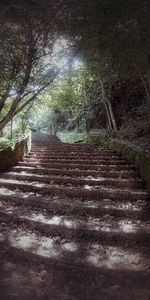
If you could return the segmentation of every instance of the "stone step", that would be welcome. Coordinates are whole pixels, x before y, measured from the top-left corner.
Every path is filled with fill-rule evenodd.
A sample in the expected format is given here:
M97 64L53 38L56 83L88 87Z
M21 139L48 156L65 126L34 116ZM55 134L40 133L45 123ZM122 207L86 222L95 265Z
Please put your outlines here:
M51 185L37 182L33 182L31 183L27 181L16 180L6 179L1 178L0 181L0 187L4 187L12 189L18 189L27 192L32 192L36 194L37 193L44 195L51 195L49 194L57 195L65 195L70 197L74 197L73 196L85 199L96 199L100 200L104 198L116 199L120 199L125 200L130 199L130 201L135 201L139 199L145 200L144 199L149 199L149 194L145 191L140 190L124 189L115 188L102 186L100 187L91 187L87 185L83 187L68 187L56 185Z
M92 170L83 170L75 169L71 170L67 169L62 169L46 168L39 166L32 166L34 167L28 166L20 166L18 165L12 168L12 170L16 172L27 172L35 174L41 174L57 175L66 176L91 176L96 178L103 177L110 178L108 177L115 178L126 178L130 179L137 178L137 174L132 170L131 170L123 171L125 170L119 171L115 171L117 170L111 171L113 170L106 171L100 170L102 171Z
M97 165L102 164L107 165L129 165L129 163L127 161L123 160L108 160L96 159L98 160L92 159L83 159L85 160L77 159L63 159L58 157L57 159L55 158L49 158L41 157L43 158L24 157L23 160L23 162L27 162L42 163L57 163L80 164Z
M113 160L114 162L119 160L120 162L125 160L123 159L125 158L120 157L116 155L117 156L112 155L114 156L98 155L87 154L79 155L78 153L74 154L64 154L66 155L60 154L52 154L52 153L48 155L42 154L35 154L37 153L32 154L31 151L27 156L26 154L26 158L35 158L56 159L61 159L70 160L74 159L85 160L101 160L101 159L106 161L107 160Z
M71 169L88 170L103 170L107 171L116 170L120 171L121 170L133 170L136 168L132 165L114 165L116 164L109 165L105 165L101 164L95 165L94 164L90 165L77 163L76 164L70 163L71 164L63 163L58 163L52 162L48 163L40 162L37 164L37 162L30 161L30 162L21 161L17 164L20 166L39 166L47 168L51 168L51 167L59 169Z
M57 184L66 185L72 184L70 185L79 186L84 185L97 186L106 185L120 187L126 187L133 188L142 187L142 180L138 179L139 178L133 179L127 179L117 178L119 179L111 178L107 178L103 177L95 178L91 176L85 177L76 177L60 176L48 175L50 176L43 175L33 174L29 172L20 172L22 173L16 172L10 172L8 173L3 173L3 178L22 180L26 180L34 182L35 181L49 183L53 184L53 183Z
M146 201L142 200L138 200L132 203L128 201L124 202L118 200L104 199L100 201L90 201L86 199L83 201L78 198L73 197L73 198L66 197L64 198L60 196L49 196L35 195L31 192L32 193L26 192L21 192L4 188L5 189L0 189L0 198L2 202L11 205L24 207L28 207L34 210L42 211L46 211L50 214L55 215L55 214L62 215L62 214L67 215L88 216L92 216L96 217L105 216L106 219L112 216L116 218L128 218L132 219L133 218L137 220L149 220L150 207Z
M61 143L49 143L46 145L43 144L37 145L33 143L32 144L32 149L35 151L45 151L51 149L59 149L61 146L61 149L72 149L72 150L76 149L78 151L82 150L93 151L91 150L98 151L111 151L112 153L112 150L102 146L98 146L91 144L77 144Z
M120 270L136 272L148 271L150 267L150 262L148 256L148 252L146 248L142 247L138 247L134 246L130 247L128 245L128 241L126 245L113 245L101 244L94 242L79 242L73 239L72 240L68 239L61 238L59 235L54 237L32 232L26 228L19 227L15 228L4 226L1 236L0 242L1 248L5 245L5 247L10 248L10 247L16 250L17 256L22 252L25 258L30 256L31 253L40 258L40 262L46 258L47 263L53 263L56 267L58 263L59 264L75 266L80 266L80 268L89 267L94 267L98 269L108 269L112 271Z
M90 156L91 158L91 156L96 157L94 156L99 157L106 157L104 156L111 157L117 157L117 153L115 156L115 153L111 152L105 152L107 151L99 152L90 151L92 152L83 151L79 152L80 151L72 151L68 152L70 151L61 150L61 147L59 151L54 150L52 151L53 150L45 151L32 151L32 149L30 153L31 155L35 155L35 154L40 156L41 155L48 156L52 155L59 156L67 157L65 156L73 156L71 157L75 156L82 157L80 156L86 157Z
M80 217L58 215L50 216L49 214L38 212L32 211L26 208L20 208L12 206L6 206L0 203L0 218L1 222L9 223L13 222L19 225L25 225L30 230L35 230L42 234L46 236L59 236L64 239L68 239L76 241L90 242L94 242L107 245L115 245L119 243L119 245L129 242L128 246L140 244L144 245L150 237L150 222L144 222L144 221L139 224L139 220L121 219L116 220L111 217L106 219L105 217L97 218L90 217L78 218Z

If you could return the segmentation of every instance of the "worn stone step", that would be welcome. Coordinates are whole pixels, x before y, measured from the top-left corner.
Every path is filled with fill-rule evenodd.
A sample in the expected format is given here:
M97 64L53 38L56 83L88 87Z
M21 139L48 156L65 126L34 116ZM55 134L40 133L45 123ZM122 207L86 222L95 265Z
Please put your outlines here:
M100 200L104 198L116 199L120 199L125 200L130 199L130 201L134 201L138 199L147 199L149 198L149 194L145 191L140 190L122 189L102 186L97 188L86 185L83 187L77 188L79 187L68 187L56 185L51 185L37 182L33 182L31 183L27 181L4 179L0 178L0 187L4 187L12 189L19 189L23 191L26 191L35 193L39 193L43 195L48 195L52 194L61 195L66 195L70 197L74 196L86 199L87 197L90 201L90 199L98 199Z
M119 245L129 242L128 247L131 247L131 245L140 244L144 245L150 237L150 222L142 222L139 224L137 220L123 219L115 220L110 217L108 219L104 217L98 218L89 217L79 218L71 216L64 216L60 215L50 216L50 215L32 211L26 208L23 209L12 206L7 207L0 202L0 220L9 224L11 222L15 223L19 225L26 225L29 230L35 230L46 236L60 236L61 238L73 240L75 241L94 242L102 244L113 245L119 244Z
M42 235L40 235L25 228L18 227L15 229L5 226L1 235L1 248L5 243L6 248L12 247L17 250L23 251L25 257L28 257L29 253L36 255L41 258L40 260L42 263L42 258L46 258L49 263L62 264L68 264L74 266L79 266L83 268L88 266L91 267L114 270L132 270L132 272L149 270L150 264L147 249L143 247L134 247L128 248L128 245L121 246L105 245L97 243L90 243L78 242L74 240L67 239L63 239L59 236L53 237Z
M91 150L98 151L111 151L112 153L112 150L107 148L106 147L92 144L77 144L61 143L49 143L46 145L43 144L37 145L33 143L32 144L32 149L35 151L39 151L37 150L44 151L51 149L59 149L61 146L61 149L68 149L80 151L81 150L86 150L93 151Z
M133 178L137 178L137 174L133 170L121 171L115 171L117 170L112 171L112 170L107 171L99 170L101 171L93 170L86 170L72 169L74 170L64 169L46 168L39 166L32 166L34 167L28 166L20 166L18 165L12 168L13 171L22 172L27 172L35 174L43 174L58 175L65 176L63 175L70 176L93 176L96 178L100 177L123 178L129 178L127 179Z
M142 187L142 180L138 179L139 178L133 179L127 179L117 178L119 179L111 178L107 178L103 177L95 178L91 176L87 177L79 177L73 178L75 177L61 176L53 176L55 175L48 176L44 175L40 175L24 172L21 173L17 172L11 172L7 173L3 173L3 178L22 180L26 180L34 182L35 181L49 183L54 184L52 183L67 185L72 184L70 185L76 186L87 185L85 184L92 186L97 186L106 185L120 187L129 187L133 188Z
M54 150L52 151L48 150L50 151L32 151L31 149L30 155L35 155L35 154L39 156L51 156L51 155L67 157L68 156L72 156L72 157L76 156L80 157L84 156L82 157L92 157L90 156L97 157L105 157L107 156L109 158L113 157L117 157L117 153L115 156L115 153L111 152L113 153L108 152L104 151L106 152L96 152L92 151L90 152L80 151L82 152L76 151L77 152L73 151L68 152L70 151L61 150L61 147L59 151Z
M93 157L97 156L100 157L104 156L109 157L119 157L119 156L116 152L108 150L101 150L89 149L91 150L81 149L76 150L74 149L66 149L59 146L58 149L56 148L53 149L49 148L47 150L43 150L39 149L40 150L33 150L32 148L29 155L36 155L34 154L41 155L54 155L58 156L62 155L67 156L73 156L78 155L76 156L81 156L86 157L84 156L89 156L93 155Z
M70 160L74 159L85 160L101 160L101 159L106 161L107 160L113 160L114 162L119 160L120 162L125 160L125 159L116 155L117 156L111 155L112 156L101 155L87 154L79 155L78 153L74 154L57 154L59 155L52 153L48 155L42 154L35 154L37 153L32 154L31 151L27 156L26 154L26 158L37 158L54 159L63 159Z
M74 147L73 145L68 146L68 144L64 144L64 143L52 145L53 144L49 145L51 144L44 146L45 145L41 145L37 147L34 146L32 142L32 145L31 150L35 152L37 151L38 152L49 151L53 150L60 151L58 150L64 151L62 150L67 150L71 152L71 151L82 152L93 152L91 151L98 152L104 152L102 151L109 153L117 153L116 151L105 147L95 146L96 145L89 146L89 145L87 146L83 144L82 145L78 145L78 147Z
M23 299L63 299L67 298L72 299L89 300L93 299L94 294L94 300L98 300L97 296L101 295L101 299L106 300L114 298L116 300L125 300L137 298L135 300L148 299L150 294L149 289L149 282L147 272L124 270L113 270L110 268L102 268L82 266L82 273L80 266L74 266L71 264L55 264L53 261L35 254L11 246L7 248L5 243L1 243L2 254L1 257L1 265L2 273L6 275L8 285L8 289L4 283L4 299L8 299L17 294L18 298ZM18 281L17 280L18 286L14 285L14 277L17 277ZM8 261L4 260L5 256L7 257ZM44 282L44 287L40 284ZM3 296L1 292L1 297L3 300ZM10 294L10 286L11 288L11 297Z
M59 156L56 160L56 158L47 158L43 157L41 158L29 157L31 158L24 157L23 160L23 162L34 162L39 164L40 163L57 163L80 164L97 165L102 164L107 165L129 165L129 163L127 161L123 160L108 160L96 159L98 160L92 159L83 159L85 160L77 159L71 159L59 158Z
M116 218L134 218L140 220L149 220L150 207L146 201L136 201L132 203L128 201L124 202L118 200L104 199L101 201L92 200L90 201L86 199L82 201L78 198L73 197L73 198L66 197L64 198L60 196L44 196L39 194L37 196L32 193L26 192L21 192L4 188L5 189L0 189L0 198L2 202L8 204L17 206L28 207L41 211L46 211L50 214L54 215L57 214L61 215L63 214L68 215L91 216L98 217L106 215L107 217L112 216Z
M48 163L40 162L39 163L30 161L30 162L21 161L17 164L20 166L40 166L48 168L52 168L51 167L59 169L72 169L89 170L108 170L106 171L115 170L131 170L136 168L132 165L114 165L116 164L108 165L101 164L95 165L94 164L90 165L77 163L76 164L70 163L71 164L63 163L58 163L52 162Z

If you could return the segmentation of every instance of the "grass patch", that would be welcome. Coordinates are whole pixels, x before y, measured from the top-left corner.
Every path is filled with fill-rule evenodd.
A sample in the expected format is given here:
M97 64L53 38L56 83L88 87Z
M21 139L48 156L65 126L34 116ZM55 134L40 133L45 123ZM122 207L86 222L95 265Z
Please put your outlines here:
M80 133L72 132L68 133L68 132L66 133L58 132L57 135L60 140L64 143L74 143L78 141L83 140L86 138L86 134L84 133Z

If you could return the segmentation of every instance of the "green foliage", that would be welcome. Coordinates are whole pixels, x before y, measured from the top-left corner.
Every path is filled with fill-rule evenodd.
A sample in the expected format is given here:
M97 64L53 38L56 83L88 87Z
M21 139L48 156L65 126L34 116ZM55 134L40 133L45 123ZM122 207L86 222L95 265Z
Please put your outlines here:
M59 137L62 142L67 143L74 143L79 141L83 141L85 139L86 135L85 133L69 132L71 133L67 132L66 133L64 132L58 132L57 135Z
M14 148L15 142L15 140L14 139L0 138L0 150L2 150L8 148Z
M56 134L59 128L60 129L64 129L65 123L66 122L65 118L63 114L59 109L53 108L48 105L48 101L43 107L43 103L42 105L41 101L38 101L32 108L28 114L27 118L27 122L28 126L32 129L38 130L44 132L50 132L54 134Z
M0 104L4 105L0 112L0 121L1 129L20 109L24 109L24 104L30 105L35 99L37 102L36 93L37 89L45 88L60 69L60 65L64 67L59 77L41 98L45 107L38 117L36 128L48 128L52 130L53 125L59 123L60 116L55 111L69 111L71 120L70 129L74 121L79 129L90 131L90 123L94 122L98 114L102 116L102 125L112 130L118 129L116 118L119 123L122 116L117 118L117 103L114 111L114 100L112 90L114 85L119 95L119 84L115 84L123 78L135 77L135 72L139 77L143 86L149 93L149 76L150 60L149 56L150 42L150 35L149 31L150 19L149 1L135 0L106 0L93 1L77 0L70 2L62 1L57 4L53 1L26 1L22 3L17 0L10 5L3 3L0 14L2 18L0 36L0 67L2 71L0 75ZM84 64L75 71L69 63L66 68L62 62L66 61L70 54L76 52ZM26 126L26 120L22 116L22 132ZM61 43L65 46L58 50ZM4 118L10 112L8 120ZM139 126L133 136L140 130ZM1 124L3 118L5 122Z
M70 113L70 121L76 123L76 128L83 130L87 129L87 124L93 119L95 119L95 112L101 109L101 105L103 108L102 100L101 85L99 80L90 68L86 65L77 60L73 64L71 70L68 70L65 75L57 80L53 83L45 94L44 98L46 99L46 102L49 107L65 111ZM77 68L73 65L77 63L78 67Z

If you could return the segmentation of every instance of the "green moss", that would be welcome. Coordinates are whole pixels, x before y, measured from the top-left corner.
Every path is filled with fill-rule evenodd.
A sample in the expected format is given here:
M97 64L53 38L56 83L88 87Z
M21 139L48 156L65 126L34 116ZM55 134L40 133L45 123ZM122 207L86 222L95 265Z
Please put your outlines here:
M0 151L0 171L3 170L7 169L12 166L18 163L18 161L22 159L24 155L28 153L30 151L31 147L31 137L30 132L28 135L21 139L17 141L14 147L10 147L10 146L5 149L1 150Z
M148 189L150 190L150 153L149 153L134 145L128 142L122 141L117 139L113 139L106 137L102 135L97 135L91 134L87 137L86 142L90 143L94 143L98 145L103 145L123 156L127 158L131 163L133 163L138 170Z

